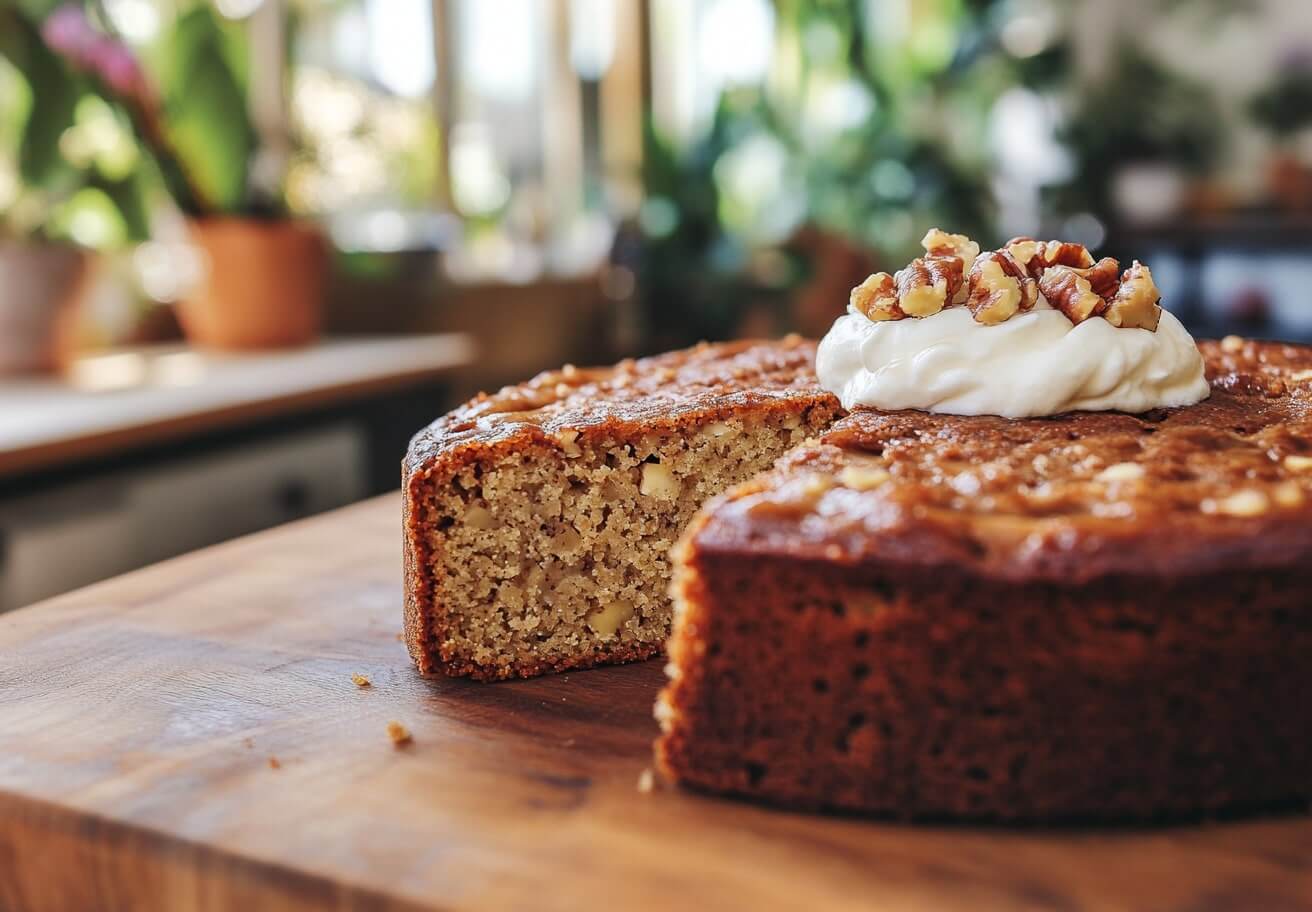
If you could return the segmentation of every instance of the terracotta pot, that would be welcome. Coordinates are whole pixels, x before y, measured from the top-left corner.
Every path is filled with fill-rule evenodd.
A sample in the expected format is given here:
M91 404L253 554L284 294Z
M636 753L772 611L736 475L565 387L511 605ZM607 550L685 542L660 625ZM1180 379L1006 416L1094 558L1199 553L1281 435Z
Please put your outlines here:
M89 258L85 251L68 245L16 242L0 242L0 374L29 373L56 370L65 359L69 331L86 274Z
M192 223L192 238L205 255L207 276L198 289L178 305L178 318L189 341L200 347L231 350L289 347L307 344L319 335L322 319L327 245L316 227L297 222L217 218Z

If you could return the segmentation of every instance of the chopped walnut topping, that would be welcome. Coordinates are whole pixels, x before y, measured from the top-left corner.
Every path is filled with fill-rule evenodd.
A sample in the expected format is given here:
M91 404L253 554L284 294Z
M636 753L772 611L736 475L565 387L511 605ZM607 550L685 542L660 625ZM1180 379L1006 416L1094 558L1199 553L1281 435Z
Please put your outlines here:
M1047 269L1053 266L1066 266L1074 268L1088 268L1094 265L1093 257L1085 245L1069 242L1054 241L1047 242L1042 251L1043 268Z
M1117 327L1132 327L1156 331L1163 311L1159 305L1161 295L1154 282L1150 270L1136 260L1121 277L1119 288L1115 291L1105 315L1108 322Z
M1017 237L1008 242L1004 248L1021 268L1025 269L1032 277L1036 278L1041 274L1043 267L1043 260L1039 252L1045 247L1042 243L1027 237Z
M980 253L978 244L964 235L952 235L934 227L921 240L927 253L894 274L876 272L852 290L850 301L853 308L873 321L899 320L908 317L924 318L955 304L965 304L978 322L993 326L1036 306L1040 293L1075 325L1096 316L1104 316L1113 326L1156 330L1161 315L1160 296L1148 268L1136 261L1123 274L1115 258L1096 260L1084 245L1059 241L1040 241L1026 237L1015 237L999 250Z
M1079 273L1087 278L1093 291L1110 303L1112 298L1116 295L1121 279L1121 272L1119 263L1115 258L1105 257L1089 267L1076 269Z
M1054 266L1064 266L1080 269L1091 268L1095 263L1088 249L1083 245L1070 242L1054 241L1042 242L1029 237L1015 237L1003 247L1031 277L1038 279L1048 269Z
M1244 348L1245 341L1242 337L1235 335L1229 335L1220 340L1220 347L1222 351L1231 354L1240 352Z
M1004 251L983 253L976 261L969 280L969 289L966 304L978 322L990 325L1001 323L1023 310L1030 310L1037 301L1038 287L1009 254Z
M1077 325L1092 317L1101 315L1107 309L1108 303L1094 291L1086 270L1059 265L1047 269L1039 280L1040 290L1052 306L1066 315L1071 322Z
M852 307L872 321L883 321L900 319L906 316L898 304L897 291L893 276L885 272L880 272L871 275L851 291L850 300Z
M926 252L932 256L943 257L950 256L958 258L961 262L961 272L963 276L968 275L980 253L980 245L965 235L947 233L937 228L932 228L926 234L921 242ZM964 281L951 303L964 303L965 299Z
M938 312L954 299L963 282L962 260L955 256L928 256L913 260L907 267L896 274L895 278L899 307L906 315L914 317L926 317Z
M883 272L873 274L851 291L850 302L855 309L873 321L897 320L906 317L925 317L940 311L955 298L963 283L964 276L961 258L954 255L919 257L893 276Z

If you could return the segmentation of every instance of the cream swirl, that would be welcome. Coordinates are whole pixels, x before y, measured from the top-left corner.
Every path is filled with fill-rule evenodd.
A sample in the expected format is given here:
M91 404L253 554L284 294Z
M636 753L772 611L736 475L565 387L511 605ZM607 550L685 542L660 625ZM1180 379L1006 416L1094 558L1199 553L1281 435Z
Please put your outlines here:
M873 322L855 311L839 318L819 345L816 368L822 386L837 395L846 409L862 406L968 415L992 414L1012 418L1052 415L1064 412L1117 410L1131 412L1193 404L1209 396L1201 356L1192 337L1174 315L1163 311L1157 331L1116 327L1099 317L1075 324L1041 300L1038 308L996 325L981 325L965 307L951 307L926 318Z

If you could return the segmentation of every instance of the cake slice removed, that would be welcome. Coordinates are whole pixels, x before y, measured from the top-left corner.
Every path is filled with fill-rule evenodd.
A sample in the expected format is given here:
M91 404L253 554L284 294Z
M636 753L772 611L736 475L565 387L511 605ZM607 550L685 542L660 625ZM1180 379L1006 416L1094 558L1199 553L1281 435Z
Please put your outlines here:
M828 426L840 411L836 399L818 388L814 375L814 343L791 336L783 341L712 344L596 370L569 367L470 401L415 436L404 464L406 632L410 652L421 670L491 680L642 659L660 653L670 628L668 551L703 501L769 467L782 453Z
M1312 793L1312 347L1231 340L1201 347L1212 397L1195 405L1140 413L1069 413L1031 420L859 409L781 460L774 470L719 497L693 520L674 553L676 613L655 758L663 776L690 786L804 808L832 808L897 816L1023 820L1151 818L1304 803Z

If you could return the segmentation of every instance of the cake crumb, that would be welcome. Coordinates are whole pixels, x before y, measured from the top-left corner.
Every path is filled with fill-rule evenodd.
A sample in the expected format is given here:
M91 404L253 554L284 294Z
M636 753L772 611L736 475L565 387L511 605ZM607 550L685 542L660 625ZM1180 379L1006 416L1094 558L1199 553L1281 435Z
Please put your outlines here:
M365 675L358 673L354 673L350 676L353 682L358 688L366 688L371 686L371 680Z
M655 782L654 774L652 768L647 768L643 770L638 779L637 788L640 793L646 794L650 793L654 790Z
M403 725L396 721L389 721L387 724L387 733L394 746L399 747L411 743L412 739L410 731Z
M280 769L282 765L278 758L275 756L270 756L268 759L268 765L271 769L276 770Z

